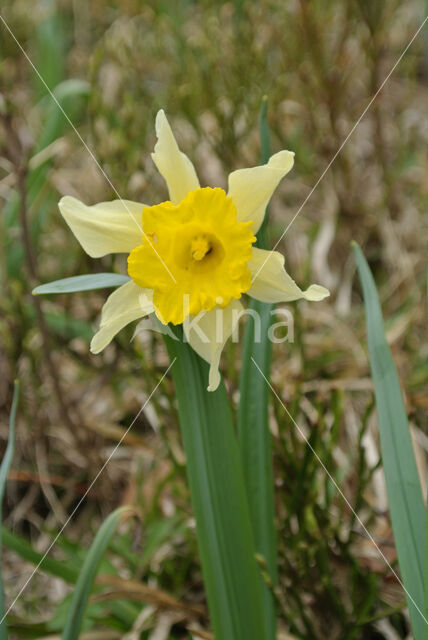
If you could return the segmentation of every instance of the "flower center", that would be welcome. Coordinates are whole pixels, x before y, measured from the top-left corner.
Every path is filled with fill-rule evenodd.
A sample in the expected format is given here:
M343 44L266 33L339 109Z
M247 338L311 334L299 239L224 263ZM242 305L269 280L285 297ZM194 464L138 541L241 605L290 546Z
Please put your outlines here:
M191 249L191 254L194 261L200 261L204 259L206 255L212 251L212 246L207 239L205 235L198 235L192 240Z
M128 257L128 273L139 286L154 290L153 302L158 315L164 323L181 324L187 315L214 308L218 304L223 307L230 303L232 298L238 299L251 286L251 277L247 264L252 254L252 244L256 240L251 231L251 222L238 222L235 205L222 189L200 188L189 193L179 205L166 202L143 209L143 229L145 233L141 245L135 248Z
M210 230L202 228L200 225L188 224L181 227L176 233L173 242L174 247L173 254L176 265L190 274L198 274L207 273L212 270L221 263L225 255L225 251L223 246L217 235Z

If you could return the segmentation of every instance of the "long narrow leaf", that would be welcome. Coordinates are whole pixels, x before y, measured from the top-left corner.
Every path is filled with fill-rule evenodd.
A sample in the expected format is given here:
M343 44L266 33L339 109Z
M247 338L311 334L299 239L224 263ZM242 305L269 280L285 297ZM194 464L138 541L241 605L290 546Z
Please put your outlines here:
M183 441L187 459L187 471L196 523L200 555L210 614L216 640L265 640L266 636L263 622L261 580L255 558L255 550L240 458L228 398L223 384L214 392L207 392L208 366L188 345L164 336L171 359L175 358L172 370L178 401L178 408Z
M267 120L268 102L267 96L264 95L259 115L260 154L261 164L267 164L272 153L270 134L269 125ZM268 249L267 230L268 216L267 211L262 224L257 234L257 246L263 249Z
M69 293L108 288L121 286L130 280L129 276L112 273L98 273L92 274L76 276L58 280L38 286L32 291L33 295L58 294Z
M101 526L94 539L79 575L73 594L62 636L62 640L76 640L79 636L80 631L96 574L103 555L107 547L119 524L125 515L130 515L135 512L129 507L121 507L110 514Z
M72 565L68 562L61 562L54 558L41 553L34 549L28 541L20 536L3 528L2 531L3 543L5 547L13 551L23 559L37 566L40 571L59 578L70 584L76 583L79 574L78 567Z
M61 136L68 126L68 122L56 103L52 100L51 96L45 96L42 100L40 105L42 116L45 122L35 146L36 158L36 167L31 161L27 184L27 192L28 204L31 205L39 196L46 184L48 172L53 160L49 153L43 161L37 155ZM18 224L18 213L20 200L17 191L10 196L4 207L3 214L5 233L5 243L7 251L7 267L10 277L19 277L21 272L23 257L23 252L21 244L15 241L16 233L14 229ZM59 83L53 92L56 99L67 114L72 122L77 123L84 112L85 103L90 91L90 85L84 81L71 79ZM44 225L42 215L36 215L31 223L31 236L36 251L37 249L39 234ZM49 195L38 203L38 212L44 209L46 205L50 211L56 211L47 204L51 196Z
M38 571L51 575L60 579L69 584L76 584L79 577L79 570L80 564L73 563L72 558L65 561L60 561L48 555L43 554L35 550L29 542L24 538L3 528L2 532L4 546L13 551L22 558L38 567ZM136 616L130 603L117 601L111 603L110 608L115 617L131 625Z
M415 639L422 640L425 636L427 622L424 619L424 579L425 509L399 380L391 353L385 337L382 314L375 284L367 262L359 246L354 243L353 246L364 295L370 364L375 388L375 394L383 465L394 537Z
M0 624L0 640L7 640L8 636L5 615L2 570L2 548L3 544L2 535L2 508L7 479L14 452L16 415L19 397L19 382L15 381L11 412L9 426L9 436L6 450L0 468L0 618L2 621Z
M427 503L426 509L425 528L425 551L424 574L424 612L425 618L428 619L428 500ZM425 634L425 640L428 640L428 625L426 625Z
M248 317L244 338L240 385L240 399L238 414L239 443L256 549L266 562L266 567L274 586L277 581L277 546L274 519L274 486L272 464L272 450L268 419L268 388L260 372L254 364L253 359L268 379L272 352L268 332L271 322L271 315L274 305L251 299L250 308L255 314ZM274 598L270 589L265 584L263 590L264 614L267 637L272 640L276 637L276 615ZM262 162L266 164L271 154L271 149L267 119L267 100L263 99L259 122ZM257 246L267 249L265 220L258 234Z

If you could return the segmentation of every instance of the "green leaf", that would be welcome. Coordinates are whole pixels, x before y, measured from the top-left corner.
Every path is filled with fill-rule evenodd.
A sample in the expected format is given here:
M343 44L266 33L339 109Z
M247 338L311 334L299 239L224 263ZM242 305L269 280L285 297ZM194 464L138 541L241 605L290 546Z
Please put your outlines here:
M13 638L19 638L20 640L33 639L38 639L43 638L49 635L49 630L45 623L25 623L20 619L11 615L8 618L8 626Z
M2 535L2 512L3 500L9 471L13 457L14 452L16 416L18 404L20 387L18 381L15 381L13 398L9 424L9 437L5 453L0 466L0 620L0 640L7 640L8 635L5 617L2 570L2 548L3 544Z
M61 562L49 556L45 556L34 549L28 541L20 536L3 528L2 531L4 546L13 551L22 558L38 567L38 570L62 579L67 583L74 584L77 580L79 573L78 567L66 562Z
M144 550L142 552L138 560L138 565L139 571L148 564L156 551L165 543L170 540L175 536L183 534L187 526L180 514L166 520L155 521L148 526L145 532Z
M48 86L52 91L64 75L66 60L66 52L67 46L65 34L64 23L61 13L57 9L57 3L49 0L45 4L45 18L37 24L35 31L35 59L37 68ZM36 74L34 80L38 94L41 96L46 95L47 89Z
M259 115L259 130L261 153L261 164L267 164L272 153L269 127L267 119L268 101L267 95L262 98L262 103ZM267 230L268 218L267 210L265 216L265 217L261 226L257 234L257 241L256 246L264 249L268 248Z
M90 548L79 575L73 594L62 635L62 640L76 640L78 639L94 580L104 553L119 524L125 515L130 515L134 513L133 509L129 507L121 507L110 514L100 527Z
M382 314L375 284L365 257L357 244L352 243L364 296L370 363L374 384L383 464L392 525L399 563L415 639L420 640L425 637L426 625L423 614L424 608L424 578L423 574L425 537L425 509L399 380L391 353L385 337Z
M70 124L58 106L57 101L70 119L74 123L79 119L84 112L86 101L90 94L90 84L82 80L71 78L58 83L53 92L56 101L50 95L46 95L41 102L45 112L45 122L38 141L36 150L40 151L62 136L64 132ZM38 175L30 175L30 186L35 182Z
M85 637L84 632L92 629L103 628L121 629L125 633L131 629L141 610L141 606L128 600L123 600L117 599L106 602L91 601L91 597L85 611L84 619L81 626L79 639ZM54 614L46 624L48 632L53 633L61 634L66 623L73 596L73 593L69 593L65 597L56 607ZM91 596L99 593L101 589L98 585L94 585ZM104 573L103 562L97 572Z
M47 324L53 334L60 336L64 339L69 340L78 337L82 338L88 342L90 341L94 334L93 327L88 323L64 312L60 311L46 311L44 314ZM34 306L26 303L23 307L23 314L30 321L35 321L36 317L36 312Z
M175 383L182 436L187 460L187 471L196 523L200 556L212 625L217 640L266 640L263 618L261 580L255 557L253 538L241 464L228 398L223 384L214 392L206 391L209 367L188 345L164 336L165 341L173 364L171 369Z
M67 560L60 561L50 556L45 556L34 549L28 541L15 533L11 533L3 527L3 542L6 547L16 553L25 560L37 566L38 570L45 573L61 579L70 584L76 584L79 577L80 568L83 564L88 554L77 545L68 545L66 540L62 537L57 540L58 545L64 547L68 556ZM114 615L114 620L124 623L129 629L138 614L139 609L135 610L135 606L128 602L117 601L109 603L109 608ZM63 624L59 627L54 625L61 617L63 609L70 606L68 601L60 604L56 614L47 624L50 631L63 629ZM104 559L101 571L105 573L113 572L113 566ZM8 627L13 628L12 621Z
M48 154L44 160L37 154L63 135L69 124L57 104L50 95L46 95L39 104L44 124L39 134L35 149L37 155L30 163L30 171L27 182L27 193L28 205L31 206L46 186L49 169L53 162L53 157ZM5 241L8 273L10 277L22 279L23 245L16 242L16 229L19 225L18 216L20 201L18 194L14 191L5 206L3 213ZM90 91L90 85L82 80L70 79L59 83L55 88L53 94L72 122L77 124L83 113L85 104ZM43 230L40 223L42 217L37 215L31 223L31 238L35 251L37 251L39 233ZM49 189L45 198L38 202L38 212L43 209L45 202L52 198ZM37 160L36 166L32 168L33 160ZM56 207L50 207L50 211L57 211Z
M426 511L425 528L425 551L424 574L424 615L428 620L428 501L427 503ZM428 624L425 630L425 640L428 640Z
M33 295L56 294L77 292L115 287L121 286L130 280L128 276L112 273L99 273L93 274L83 275L62 279L38 286L32 291Z
M275 526L274 489L272 462L272 449L268 418L268 405L269 389L257 366L269 380L272 348L268 335L274 305L251 299L250 308L254 313L248 317L245 331L240 380L240 401L238 411L238 423L239 443L256 549L266 562L266 568L274 587L277 582L277 546ZM265 584L263 590L264 613L267 638L273 640L276 636L276 618L275 603L272 590ZM263 99L259 122L262 162L266 164L271 154L271 150L267 117L267 98ZM258 235L257 246L266 250L265 219Z
M259 115L259 131L261 151L261 160L262 164L267 164L272 153L272 148L270 136L270 132L269 125L267 120L268 104L268 98L265 94L262 99L262 103Z
M92 326L88 323L66 313L62 312L49 312L45 312L45 318L48 325L52 332L65 339L72 339L78 337L80 337L89 342L93 336L94 332Z

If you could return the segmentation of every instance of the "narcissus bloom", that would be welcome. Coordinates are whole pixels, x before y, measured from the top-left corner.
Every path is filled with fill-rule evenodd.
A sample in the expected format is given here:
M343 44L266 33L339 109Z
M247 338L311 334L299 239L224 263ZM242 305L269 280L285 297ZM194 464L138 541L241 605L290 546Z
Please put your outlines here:
M201 187L192 163L179 149L164 112L160 110L156 119L157 142L152 157L168 186L170 200L151 206L126 200L117 200L89 206L70 196L63 197L59 204L60 211L84 250L94 258L117 252L128 253L128 272L131 280L114 291L107 300L102 310L100 328L91 341L91 351L98 354L126 324L154 312L163 324L183 324L185 335L193 349L210 364L209 390L216 390L220 380L218 368L222 350L233 329L242 307L240 299L244 293L264 302L285 302L304 298L317 302L327 296L329 292L322 286L312 285L305 291L301 290L284 269L284 258L280 253L262 250L253 246L271 196L280 181L294 165L294 154L283 150L272 156L266 165L234 171L229 176L227 193L221 188Z

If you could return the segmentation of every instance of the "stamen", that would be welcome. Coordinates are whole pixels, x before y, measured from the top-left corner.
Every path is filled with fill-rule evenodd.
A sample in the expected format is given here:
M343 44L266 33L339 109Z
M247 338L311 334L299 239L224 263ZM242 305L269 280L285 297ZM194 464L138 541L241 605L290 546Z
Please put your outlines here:
M193 260L200 261L204 259L204 257L212 251L212 247L211 245L204 236L199 235L195 237L192 241L191 246L191 253Z

